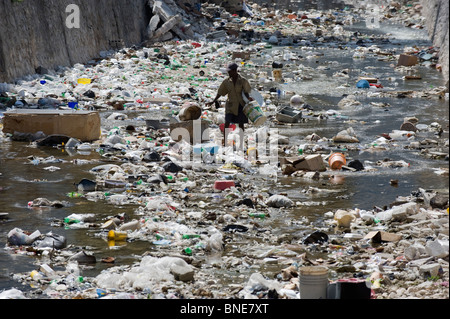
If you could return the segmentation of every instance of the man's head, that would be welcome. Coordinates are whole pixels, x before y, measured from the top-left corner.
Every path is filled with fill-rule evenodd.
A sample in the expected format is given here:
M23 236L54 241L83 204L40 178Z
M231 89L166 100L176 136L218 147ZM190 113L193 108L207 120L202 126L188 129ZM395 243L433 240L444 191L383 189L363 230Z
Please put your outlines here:
M238 66L236 63L232 63L227 66L227 71L230 76L233 76L231 75L237 74Z

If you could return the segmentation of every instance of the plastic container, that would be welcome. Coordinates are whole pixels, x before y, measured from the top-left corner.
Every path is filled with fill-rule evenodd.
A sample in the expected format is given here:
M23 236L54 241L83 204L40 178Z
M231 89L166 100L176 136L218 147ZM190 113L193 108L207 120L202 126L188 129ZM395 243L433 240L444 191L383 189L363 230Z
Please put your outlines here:
M214 189L219 191L223 191L224 190L235 186L235 182L234 181L230 181L226 180L224 181L216 181L214 185Z
M312 266L310 267L301 267L299 270L299 279L300 299L327 299L327 291L329 283L328 278L328 268L321 266Z
M333 153L329 158L329 164L330 168L334 170L338 170L342 168L342 166L346 165L346 159L344 154L340 153Z
M91 79L85 78L79 78L77 82L79 83L77 84L86 84L84 85L88 84L91 84Z
M235 130L236 130L237 126L234 124L230 124L229 128L227 129L231 132ZM224 133L225 128L225 124L223 122L219 127L222 133Z
M179 113L179 117L181 121L185 121L196 120L200 118L202 110L201 109L198 105L194 104L189 104L184 105L183 106Z
M258 156L258 150L256 148L252 147L247 150L248 160L256 160Z
M256 126L260 126L264 124L266 122L267 118L259 105L256 101L252 101L247 104L244 108L244 113L252 123Z
M295 95L291 98L290 103L290 105L294 107L299 107L304 103L303 98L299 95Z
M38 230L33 233L30 235L28 235L18 228L15 228L8 233L7 238L9 244L17 246L26 245L31 245L41 234Z
M280 82L278 81L282 81L282 76L283 78L282 71L281 69L274 69L273 72L273 76L275 80L275 81Z
M121 231L110 230L108 233L108 240L119 241L125 241L127 238L127 232Z
M327 294L327 299L371 299L371 289L367 287L365 280L358 279L354 278L350 278L348 279L340 279L335 282L331 283L328 287Z
M219 150L220 147L217 145L213 143L208 143L204 144L199 144L194 146L193 149L194 154L200 154L204 151L212 155L214 154L218 154Z
M74 109L78 108L78 102L68 102L68 104L69 108Z
M44 278L43 274L35 270L30 273L30 276L33 280L38 282Z
M356 87L359 88L370 88L370 83L366 80L363 79L363 80L358 81Z

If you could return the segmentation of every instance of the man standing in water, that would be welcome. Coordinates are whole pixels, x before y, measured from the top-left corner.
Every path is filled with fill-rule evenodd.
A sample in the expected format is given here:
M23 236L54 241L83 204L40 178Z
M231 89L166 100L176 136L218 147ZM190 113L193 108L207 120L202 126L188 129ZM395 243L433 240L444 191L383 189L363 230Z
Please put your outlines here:
M248 123L248 119L243 110L245 103L242 95L244 94L249 101L253 101L249 94L252 90L248 80L241 76L238 72L238 66L235 62L228 65L227 70L229 77L223 81L218 90L218 92L215 98L212 102L207 103L207 105L211 105L217 101L221 96L228 96L225 107L225 121L223 145L226 146L228 137L229 127L231 123L238 124L240 129L240 149L244 151L244 125Z

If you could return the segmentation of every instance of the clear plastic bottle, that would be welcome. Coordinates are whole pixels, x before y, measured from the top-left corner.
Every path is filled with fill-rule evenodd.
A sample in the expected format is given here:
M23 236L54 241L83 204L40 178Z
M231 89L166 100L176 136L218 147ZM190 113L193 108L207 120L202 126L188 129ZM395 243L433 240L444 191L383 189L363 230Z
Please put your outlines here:
M30 277L35 281L38 282L44 278L43 274L35 270L30 273Z
M65 280L67 285L72 288L78 287L84 280L82 276L80 276L80 270L77 262L69 262L66 267L66 271L68 272L68 275Z

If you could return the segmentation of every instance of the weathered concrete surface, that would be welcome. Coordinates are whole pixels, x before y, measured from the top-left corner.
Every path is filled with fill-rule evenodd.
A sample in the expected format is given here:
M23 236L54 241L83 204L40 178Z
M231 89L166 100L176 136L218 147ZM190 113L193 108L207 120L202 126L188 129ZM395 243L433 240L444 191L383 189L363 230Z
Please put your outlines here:
M101 137L101 120L98 112L84 111L76 111L78 112L59 110L15 110L4 113L3 125L4 124L3 132L13 134L16 132L33 134L37 132L42 132L46 135L63 135L79 139L84 142L89 142L97 140Z
M147 4L147 0L26 0L20 1L0 0L1 19L0 24L0 82L9 82L26 75L35 73L36 68L41 67L53 70L59 66L70 66L76 63L86 62L98 55L100 51L112 48L117 44L113 41L122 40L124 44L129 46L140 43L143 39L151 16L151 9ZM80 28L68 28L65 21L73 11L66 12L66 7L71 4L79 6L80 16Z
M447 83L448 88L449 72L449 35L448 31L449 27L449 0L421 0L420 2L423 7L422 14L426 19L426 26L432 42L435 47L440 47L440 63L442 66L442 71Z

